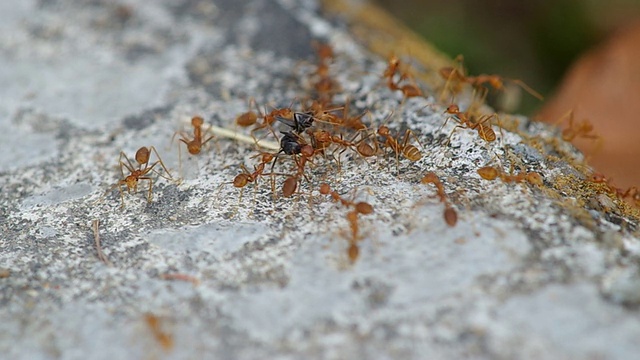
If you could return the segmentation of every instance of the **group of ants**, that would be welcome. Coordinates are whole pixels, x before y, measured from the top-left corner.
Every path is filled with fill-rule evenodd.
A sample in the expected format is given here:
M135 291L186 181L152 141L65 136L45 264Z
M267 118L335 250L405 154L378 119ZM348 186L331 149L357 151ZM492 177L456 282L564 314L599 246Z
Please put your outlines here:
M326 44L314 43L318 59L309 78L309 83L313 97L301 106L302 110L292 110L293 105L262 112L252 99L249 111L238 115L235 121L236 126L247 128L252 127L251 136L259 146L255 133L266 130L279 140L279 150L274 153L261 151L256 155L260 160L252 172L241 164L242 172L233 178L232 185L241 189L251 183L257 183L260 177L271 176L272 191L275 195L275 176L284 176L281 192L283 197L290 197L296 192L302 179L310 183L307 173L309 165L315 166L314 160L319 157L335 160L340 168L340 160L344 152L348 151L365 160L374 156L394 154L397 165L401 157L413 162L422 159L422 153L418 147L409 142L412 138L422 147L411 130L406 130L403 136L395 135L384 123L372 131L362 120L367 111L356 115L349 115L348 102L340 106L333 103L334 95L340 91L340 85L331 75L331 66L335 55L332 47ZM122 151L119 160L121 179L113 186L119 189L123 208L124 200L123 187L129 192L137 190L138 183L143 180L148 182L147 200L151 202L153 181L152 173L169 180L174 180L154 146L139 148L135 155L135 163ZM506 81L514 83L537 98L541 96L519 80L507 79L497 75L467 76L462 66L452 66L439 69L439 74L445 82L444 89L455 95L466 84L486 92L490 88L502 90ZM343 197L327 183L320 183L319 193L349 209L346 216L349 226L347 256L352 264L359 256L359 243L363 237L360 232L359 216L373 214L374 208L369 203ZM408 68L397 56L391 56L381 77L385 87L403 94L403 101L409 98L425 96ZM445 112L456 124L448 139L458 127L475 131L482 140L492 143L497 138L490 122L497 114L485 115L470 108L463 112L456 103L446 106ZM172 141L179 135L179 142L183 143L191 155L199 155L206 144L215 138L204 129L204 118L195 115L191 120L192 134L181 131L176 132ZM476 171L485 180L501 179L505 183L529 183L537 186L544 184L540 173L522 171L518 173L507 172L496 166L483 166ZM435 173L430 172L421 177L421 184L434 184L439 200L444 206L443 216L446 224L451 227L456 225L458 214L448 200L443 184ZM568 128L562 130L562 138L568 142L579 137L591 139L599 138L588 121L575 123L570 115ZM640 192L634 187L625 191L614 188L604 176L594 174L592 181L608 184L622 198L629 197L640 204ZM278 157L290 156L294 164L293 173L280 173L274 171ZM278 138L274 128L277 121L287 127ZM155 162L150 161L152 152L156 158ZM157 169L158 164L163 171Z

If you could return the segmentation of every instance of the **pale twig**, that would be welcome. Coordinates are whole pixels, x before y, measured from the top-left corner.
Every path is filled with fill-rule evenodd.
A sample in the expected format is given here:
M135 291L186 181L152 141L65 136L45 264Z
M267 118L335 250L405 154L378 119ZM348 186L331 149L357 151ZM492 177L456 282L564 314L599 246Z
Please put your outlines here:
M280 150L280 146L277 142L256 139L256 138L239 133L231 129L225 128L220 127L212 125L206 126L206 131L218 136L235 140L251 144L255 144L256 146L270 150Z
M190 282L195 286L199 285L200 282L199 279L193 276L187 274L177 273L165 273L167 274L162 274L160 275L161 279L166 280L176 280Z
M107 265L109 266L113 266L113 265L104 254L102 251L99 233L99 221L100 220L96 219L92 221L92 225L94 234L95 244L98 258Z

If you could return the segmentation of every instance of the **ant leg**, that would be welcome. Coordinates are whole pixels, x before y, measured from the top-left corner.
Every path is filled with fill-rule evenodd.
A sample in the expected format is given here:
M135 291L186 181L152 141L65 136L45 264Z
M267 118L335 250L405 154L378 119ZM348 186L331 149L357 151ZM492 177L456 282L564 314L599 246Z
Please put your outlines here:
M504 148L504 139L503 126L501 122L500 117L495 114L496 116L497 123L496 125L498 126L500 133L500 147Z
M279 154L283 151L279 151L274 158L273 161L270 171L272 173L278 159Z
M155 155L157 158L159 163L171 180L173 179L169 171L162 160L154 146L150 146L150 151L152 151ZM162 176L161 174L158 175Z
M122 190L122 184L118 184L118 188L120 193L121 201L121 210L123 210L125 206L124 199L124 194Z
M237 207L239 209L242 199L244 190L244 188L243 186L240 190L240 194L238 198L238 202Z
M272 195L274 201L277 200L277 196L275 184L275 176L272 172L272 174L270 174L270 181L271 185Z
M178 142L179 160L179 172L181 177L184 177L184 174L182 164L181 147ZM188 144L186 140L182 139L179 140L183 142L188 146Z
M518 85L527 92L539 100L542 101L544 100L544 97L539 93L530 87L525 83L521 80L517 79L510 79L510 81Z
M413 137L413 138L418 144L422 149L424 149L423 145L421 143L418 138L412 130L408 129L405 132L404 138L403 139L402 148L406 147L407 144L409 139L409 136Z
M180 135L182 139L188 139L188 137L184 131L175 131L173 135L170 142L170 148L173 143L175 139L176 135ZM179 144L178 145L179 147Z
M464 129L465 127L461 125L456 125L448 137L446 142L445 142L444 146L448 146L450 143L451 138L457 128L462 128Z
M152 198L152 192L153 180L149 177L140 177L139 180L146 180L149 182L149 186L148 190L147 199L148 202L151 202ZM134 190L137 190L137 185L136 183L136 189Z
M573 126L573 109L571 109L561 116L554 124L554 126L560 126L564 120L568 118L569 120L569 127L567 128L572 128Z
M210 135L209 137L204 140L201 144L201 146L203 146L208 142L211 140L214 140L214 146L216 147L216 151L220 154L221 154L221 150L216 138L214 135ZM211 128L211 125L209 125L209 127L205 130L205 134L210 132Z
M468 128L472 130L476 130L478 127L482 127L484 123L485 123L491 119L491 118L496 117L497 119L497 114L493 113L495 114L489 115L481 116L478 122L469 127ZM491 125L490 121L488 126L492 126Z
M134 172L135 170L135 168L130 160L127 156L122 150L120 153L119 161L121 174L123 180L125 177L124 172L123 172L122 168L123 164L130 172ZM122 163L122 158L124 157L128 164L128 165L123 162Z

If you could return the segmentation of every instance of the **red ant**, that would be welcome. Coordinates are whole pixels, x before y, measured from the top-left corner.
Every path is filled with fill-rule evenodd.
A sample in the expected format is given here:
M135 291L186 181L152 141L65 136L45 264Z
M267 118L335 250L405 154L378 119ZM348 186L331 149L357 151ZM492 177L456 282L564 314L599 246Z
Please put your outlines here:
M399 81L397 83L389 82L388 85L391 90L397 90L401 91L405 98L417 97L424 96L421 90L415 82L414 78L406 74L402 74ZM408 79L412 82L409 84L399 85L402 81Z
M347 127L345 128L352 129L358 131L364 130L368 127L360 120L367 114L367 110L358 115L354 116L348 116L349 101L347 101L344 106L343 111L342 122L342 126Z
M383 125L377 129L377 134L385 139L383 146L391 148L396 154L396 161L399 154L401 154L406 158L414 162L419 160L423 157L421 151L417 149L414 145L408 144L409 136L412 135L417 142L417 139L411 130L407 129L404 136L402 141L398 143L398 140L392 136L388 127Z
M213 134L207 138L203 140L202 131L202 127L204 123L204 119L199 116L195 116L191 118L191 123L194 129L193 132L193 139L189 140L188 135L183 132L175 132L172 141L178 133L181 135L180 141L184 143L187 147L188 152L193 155L197 155L201 152L202 146L214 138Z
M277 118L292 119L295 112L290 108L293 106L293 100L289 107L283 108L276 108L267 114L265 106L265 113L259 115L262 119L262 123L257 124L251 131L252 134L257 131L268 127L271 131L274 136L276 136L272 129L273 124Z
M472 121L468 114L460 111L459 106L451 103L444 112L455 116L454 120L455 120L459 123L452 131L451 135L449 135L449 140L456 128L465 128L473 130L476 130L480 138L488 142L492 142L496 140L496 136L495 132L490 125L485 125L491 118L496 117L497 119L497 114L487 115L482 115L479 119Z
M194 116L191 120L191 124L193 127L193 138L190 140L187 134L183 131L175 132L172 138L171 142L173 143L176 135L180 134L180 139L178 140L186 145L188 152L192 155L196 155L200 153L204 145L215 137L212 135L207 138L203 139L202 128L204 123L204 119L199 116ZM181 148L182 147L178 146L179 153L179 157L180 171L182 171L182 165Z
M503 182L508 183L513 182L517 183L528 182L534 185L538 185L539 186L543 185L543 178L539 173L535 172L519 172L518 174L514 175L507 174L501 170L497 168L490 166L486 166L478 169L477 172L483 179L492 181L499 177Z
M466 76L463 70L453 67L444 67L439 70L440 77L446 79L445 90L451 81L458 83L467 83L474 87L481 87L486 84L498 91L504 89L504 82L507 81L514 83L530 94L540 100L544 100L542 96L522 81L517 79L506 79L498 75L491 75L483 74L476 76ZM460 54L455 60L460 63L460 68L462 68L462 57ZM458 88L455 92L459 92Z
M335 80L330 77L329 70L329 66L334 57L334 53L332 47L327 44L319 43L315 42L314 44L318 57L318 64L316 69L314 75L318 77L318 80L314 82L313 86L322 104L326 104L330 103L334 93L338 91L339 86Z
M344 149L351 148L355 150L358 154L364 157L370 157L376 154L376 150L372 146L365 142L366 138L362 138L360 141L356 142L344 140L341 136L332 135L328 132L324 130L318 130L310 134L316 143L318 149L325 149L332 143L342 146Z
M240 189L240 195L238 199L238 205L241 202L244 189L249 183L257 183L259 177L266 175L264 172L266 164L270 162L274 159L275 155L267 152L262 152L255 156L261 156L261 162L256 166L254 166L254 172L250 172L243 164L241 166L242 172L234 177L232 182L233 186ZM273 177L271 177L271 189L273 194L275 195L275 185ZM272 173L268 175L274 175Z
M443 215L446 222L448 226L452 227L456 225L457 221L457 213L449 203L442 183L435 173L429 171L421 180L421 184L427 184L432 183L436 188L437 194L441 202L445 205L445 209Z
M338 107L329 109L325 108L326 104L316 100L313 100L310 106L307 107L307 112L311 114L311 117L322 122L324 122L335 125L342 125L343 120L336 115L331 112L341 109Z
M314 100L308 108L314 118L321 122L325 122L334 125L358 131L367 129L367 126L361 120L367 113L366 111L356 116L348 116L349 102L347 101L344 106L330 109L326 109L322 103ZM331 113L341 108L343 109L343 113L341 117Z
M296 164L298 168L296 174L288 177L283 184L283 197L289 197L294 194L297 188L298 179L302 176L309 181L306 175L304 170L307 162L313 163L311 160L315 155L318 151L308 144L303 144L305 145L301 145L299 158L295 158Z
M383 78L387 79L387 85L389 89L394 91L398 90L402 92L405 98L424 96L421 90L416 83L414 78L407 71L400 71L401 61L395 56L393 55L389 58L387 67L383 73ZM411 84L405 84L401 85L401 83L408 80ZM398 81L393 80L398 74L399 76Z
M570 142L577 138L591 139L596 141L598 149L601 146L602 140L601 136L593 133L594 129L593 125L586 119L581 122L574 123L574 115L573 110L571 110L559 119L557 123L561 123L564 119L568 117L568 127L562 130L562 139L565 141Z
M638 191L637 187L634 186L629 188L624 192L620 190L617 192L619 197L623 199L627 198L628 197L632 200L636 206L640 206L640 191Z
M148 202L151 202L152 196L152 191L153 179L147 175L154 169L154 167L159 163L169 177L168 178L159 173L158 174L168 179L171 179L171 175L156 150L152 145L150 148L142 147L138 149L135 155L135 159L139 166L135 167L127 156L122 150L120 153L119 162L122 179L118 181L119 182L113 186L117 186L120 192L122 203L122 208L124 208L124 195L122 190L122 186L126 186L128 193L132 190L136 192L139 181L144 180L148 181L149 185L147 198ZM151 152L153 152L158 160L149 165L149 163ZM127 168L129 175L125 176L123 168ZM127 161L123 162L123 157Z
M249 172L244 165L241 165L243 172L239 174L234 178L233 183L233 187L241 188L245 187L248 183L252 183L256 181L258 177L262 175L265 167L264 163L260 163L259 165L255 167L255 171L253 173Z
M243 188L249 183L256 182L259 177L264 175L265 165L269 163L274 159L275 155L267 152L256 155L262 157L260 163L254 167L254 172L252 173L243 165L241 165L243 172L239 174L234 178L233 182L233 186L239 188Z
M168 333L162 330L159 317L150 313L144 314L144 319L152 333L155 338L164 350L168 351L172 349L174 345L174 341L172 336Z
M362 239L359 233L359 228L358 219L359 215L367 215L374 212L374 208L369 203L363 202L354 203L353 201L344 199L326 183L320 184L320 193L324 195L330 195L334 202L341 202L342 205L346 207L353 207L353 210L349 211L346 215L347 220L349 223L351 234L349 238L349 246L347 250L347 255L352 265L355 262L359 256L359 248L357 243Z
M313 162L310 160L319 150L314 149L311 145L305 144L296 143L300 150L289 155L294 155L300 154L299 158L294 158L295 161L298 168L296 174L290 176L285 179L282 189L284 197L289 197L293 195L296 191L299 178L302 176L306 178L308 182L309 180L304 171L307 162ZM287 135L292 133L286 133Z
M613 185L613 179L607 178L604 174L598 173L593 173L591 177L590 181L594 183L604 184L608 190L615 193L618 198L623 199L629 198L633 201L636 206L640 206L640 192L637 187L633 186L628 188L629 189L624 190Z

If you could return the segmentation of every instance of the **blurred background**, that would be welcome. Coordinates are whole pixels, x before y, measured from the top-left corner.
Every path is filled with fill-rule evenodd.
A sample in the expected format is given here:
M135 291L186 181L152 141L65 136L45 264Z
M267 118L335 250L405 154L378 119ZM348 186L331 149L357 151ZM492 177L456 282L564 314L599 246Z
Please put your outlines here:
M487 101L497 109L529 115L541 121L557 123L562 116L573 110L575 124L587 120L595 126L593 132L604 139L600 147L597 139L577 137L572 142L589 157L589 163L619 186L640 185L640 57L640 0L407 0L401 1L375 0L376 3L398 18L438 48L452 57L462 53L468 74L498 74L506 78L522 80L546 98L542 102L524 93L520 96L493 92ZM559 126L566 128L569 120L565 119Z

